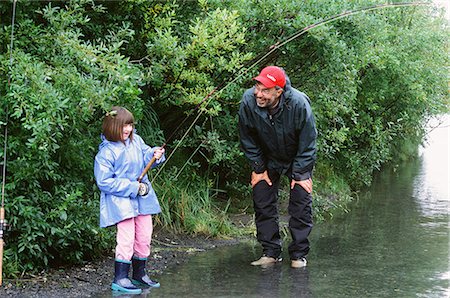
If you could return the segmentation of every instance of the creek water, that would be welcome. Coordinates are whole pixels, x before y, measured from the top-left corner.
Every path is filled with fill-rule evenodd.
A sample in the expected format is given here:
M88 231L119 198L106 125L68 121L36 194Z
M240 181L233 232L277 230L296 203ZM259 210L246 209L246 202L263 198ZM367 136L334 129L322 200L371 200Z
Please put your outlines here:
M350 212L315 226L311 235L311 250L308 256L308 267L300 269L291 269L285 247L283 254L284 261L268 268L250 266L250 262L258 258L261 252L260 246L255 240L234 246L219 248L196 255L184 264L169 268L159 278L162 287L144 292L140 297L450 297L449 238L450 225L449 156L450 117L446 116L446 123L430 132L429 144L420 150L418 158L402 165L383 169L376 177L371 187L350 205Z

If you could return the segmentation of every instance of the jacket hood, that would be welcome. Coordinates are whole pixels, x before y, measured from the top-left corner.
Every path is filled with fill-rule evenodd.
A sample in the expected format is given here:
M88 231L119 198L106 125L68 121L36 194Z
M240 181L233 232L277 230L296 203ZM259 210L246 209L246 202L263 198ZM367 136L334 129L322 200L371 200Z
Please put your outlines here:
M292 93L292 88L290 79L287 74L285 74L286 82L286 84L284 88L283 87L284 91L284 97L287 99L285 100L289 100L290 96L291 91Z
M285 75L286 80L286 84L284 88L286 90L287 90L291 89L292 85L291 87L291 83L290 79L286 73Z
M107 140L103 133L100 135L101 141L101 143L99 145L99 150L103 148L109 144L119 143L123 143L121 142L114 142ZM126 145L128 145L130 141L130 139L128 139L125 141ZM136 129L133 129L133 134L135 135L137 134Z
M102 141L99 145L99 150L105 147L110 143L111 143L111 142L107 140L105 136L102 134L99 136L101 137L101 141Z
M118 141L115 142L107 140L105 136L102 133L101 136L100 135L102 141L99 145L99 150L109 145L110 144L123 144L122 142ZM130 139L128 139L125 141L125 145L129 146L128 145L130 141Z

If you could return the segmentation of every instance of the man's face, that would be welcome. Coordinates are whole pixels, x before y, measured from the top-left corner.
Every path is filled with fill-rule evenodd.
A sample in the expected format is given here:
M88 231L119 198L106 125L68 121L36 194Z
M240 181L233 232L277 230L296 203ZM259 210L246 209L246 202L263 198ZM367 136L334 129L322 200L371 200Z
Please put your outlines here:
M255 85L254 95L255 95L257 105L262 108L272 108L276 106L283 91L282 89L276 89L275 87L269 88L267 88L262 84L258 82Z

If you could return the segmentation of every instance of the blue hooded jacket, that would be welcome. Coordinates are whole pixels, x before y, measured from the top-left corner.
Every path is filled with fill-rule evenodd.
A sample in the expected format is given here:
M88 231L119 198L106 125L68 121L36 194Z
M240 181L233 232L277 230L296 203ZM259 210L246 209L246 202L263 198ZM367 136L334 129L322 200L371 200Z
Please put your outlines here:
M119 141L115 142L108 141L102 134L102 142L99 146L99 151L95 157L94 172L97 185L101 192L100 203L100 227L108 227L126 219L132 218L141 215L157 214L161 212L159 202L146 174L141 182L147 182L150 187L148 194L144 196L138 195L139 185L138 178L144 169L146 165L151 159L157 147L152 148L144 143L143 139L134 132L132 141L128 139L123 143ZM166 159L164 155L152 165L154 167L160 164Z

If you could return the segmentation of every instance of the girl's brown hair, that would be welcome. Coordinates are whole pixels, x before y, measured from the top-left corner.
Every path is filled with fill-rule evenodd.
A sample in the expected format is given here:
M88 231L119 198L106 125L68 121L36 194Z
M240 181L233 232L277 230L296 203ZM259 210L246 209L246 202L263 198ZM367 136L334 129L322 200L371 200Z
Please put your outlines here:
M125 108L117 106L113 106L111 111L107 113L103 121L102 128L102 132L106 139L110 141L118 141L125 142L122 138L123 128L126 124L130 124L134 125L134 118L131 112L130 112ZM133 130L129 137L131 142L133 139Z

